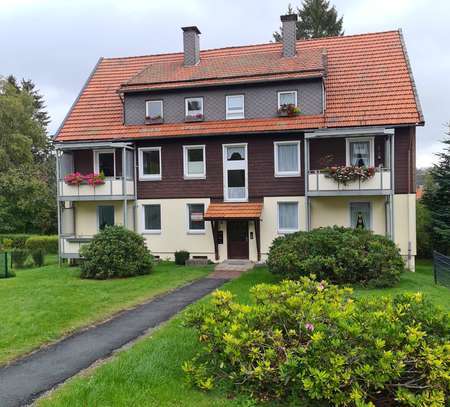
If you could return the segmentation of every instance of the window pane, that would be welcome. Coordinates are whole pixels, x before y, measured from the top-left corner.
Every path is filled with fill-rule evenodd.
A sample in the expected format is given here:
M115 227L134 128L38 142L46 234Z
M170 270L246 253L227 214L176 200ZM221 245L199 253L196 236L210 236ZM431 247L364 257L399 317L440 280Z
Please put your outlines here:
M243 105L244 97L242 96L229 96L227 100L228 102L228 109L231 110L241 110L243 109Z
M227 160L231 161L240 160L245 160L245 147L227 147Z
M147 112L149 117L151 118L155 118L162 117L162 102L160 101L148 101L147 104Z
M145 229L148 230L161 230L161 214L160 205L146 205L144 206L145 214Z
M198 99L188 99L187 102L187 114L190 115L201 114L202 112L202 99L200 98L196 98Z
M298 144L278 144L277 147L278 172L299 172L298 153Z
M204 165L203 148L189 148L191 149L187 149L187 161L188 159L187 166L188 174L193 175L199 174L203 174L204 172Z
M143 174L148 175L159 175L160 173L159 151L157 150L153 150L149 151L143 151Z
M245 170L228 170L228 187L245 187Z
M363 142L350 142L351 165L361 167L368 167L370 164L370 143L367 141Z
M109 177L113 177L114 175L114 154L112 153L98 153L98 162L99 172L103 172L104 175Z
M100 230L102 230L107 226L113 226L114 224L114 206L99 206L98 209L98 225Z
M294 92L291 92L287 93L280 93L279 99L280 101L280 106L283 105L293 104L295 105L296 103L295 98L295 94Z
M298 202L289 202L287 203L279 203L279 230L298 230Z
M188 204L189 218L189 230L204 230L205 226L203 218L204 212L204 204Z
M371 230L370 219L370 203L366 202L361 203L351 203L350 209L351 213L351 227L358 229Z

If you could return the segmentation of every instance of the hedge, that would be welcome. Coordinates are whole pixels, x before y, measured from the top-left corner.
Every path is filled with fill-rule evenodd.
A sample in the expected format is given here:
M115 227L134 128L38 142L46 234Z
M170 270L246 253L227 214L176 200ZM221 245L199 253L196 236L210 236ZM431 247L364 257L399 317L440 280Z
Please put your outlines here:
M33 235L29 234L1 234L0 237L0 244L4 245L3 244L5 240L8 240L12 241L12 248L17 249L21 249L25 248L26 241Z
M53 235L51 236L32 236L28 238L25 244L25 247L32 252L40 250L47 254L58 254L58 236Z

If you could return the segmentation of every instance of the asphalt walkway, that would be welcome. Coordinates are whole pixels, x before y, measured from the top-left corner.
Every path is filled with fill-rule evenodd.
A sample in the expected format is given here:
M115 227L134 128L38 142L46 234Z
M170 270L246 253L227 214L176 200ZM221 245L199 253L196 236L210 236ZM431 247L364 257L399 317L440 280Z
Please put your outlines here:
M103 323L70 336L58 342L0 369L0 407L15 407L30 403L41 394L93 364L97 360L107 357L115 350L140 336L146 331L169 319L188 305L201 298L228 280L224 278L203 278L123 313Z

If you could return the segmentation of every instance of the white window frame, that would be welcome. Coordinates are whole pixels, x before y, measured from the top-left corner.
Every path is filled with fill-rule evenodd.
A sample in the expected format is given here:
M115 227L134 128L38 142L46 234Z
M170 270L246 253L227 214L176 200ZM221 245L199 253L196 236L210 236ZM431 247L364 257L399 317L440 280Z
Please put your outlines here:
M222 144L223 156L223 174L224 196L224 201L231 202L248 202L248 191L249 187L248 182L248 143L233 143L231 144ZM245 197L241 199L233 199L228 197L228 170L238 170L240 169L245 170ZM227 147L244 147L245 152L245 156L244 165L238 165L243 163L241 161L227 161ZM234 164L238 162L240 164Z
M291 201L277 201L277 230L278 234L286 234L298 232L300 229L300 217L299 210L300 206L298 201L293 200ZM294 228L284 229L280 227L280 204L287 204L296 204L297 206L297 228Z
M161 147L143 147L138 149L139 159L139 180L142 181L160 181L162 178L162 168L161 151ZM159 153L159 164L160 162L159 169L159 174L144 174L143 171L143 153L148 151L158 151Z
M226 119L228 120L241 119L245 118L245 95L243 94L236 94L234 95L227 95L226 98ZM242 98L242 110L236 111L237 110L230 111L229 108L229 99L231 98L235 98L238 97ZM242 115L237 117L231 115L235 114L239 114L238 113Z
M374 137L347 137L346 140L346 165L349 166L351 165L350 148L350 143L353 142L369 142L369 166L372 167L374 166L374 159L375 155L374 146Z
M146 117L149 118L150 118L149 113L149 104L152 103L160 103L161 109L161 119L164 118L163 104L163 100L146 100Z
M299 177L301 174L301 163L300 144L300 140L293 140L289 141L274 141L274 177ZM298 171L278 171L278 146L287 144L297 144L297 151L298 167Z
M368 204L369 206L369 218L370 226L367 230L373 231L374 230L373 225L373 206L371 201L351 201L348 203L349 223L349 228L352 228L352 213L351 208L353 204Z
M298 103L297 95L297 91L295 90L291 90L287 91L278 91L278 109L280 109L281 105L280 101L281 97L281 95L285 94L289 94L293 93L295 97L295 107L297 107Z
M103 203L96 206L96 228L98 233L101 232L100 227L100 207L112 207L113 209L113 217L114 222L113 226L116 225L117 225L116 220L116 208L114 204Z
M205 145L183 145L183 158L184 178L187 179L205 179L206 177L206 150ZM200 149L200 147L203 151L203 172L200 174L192 174L194 175L189 174L188 169L188 151L194 149Z
M204 98L202 97L188 97L186 98L185 99L185 117L190 117L193 115L189 115L188 112L188 102L190 101L197 100L201 100L201 115L204 115Z
M205 234L206 232L206 222L207 221L203 220L204 225L203 229L190 229L189 204L190 205L203 205L204 208L203 213L204 215L206 211L206 204L203 202L190 202L186 203L186 226L187 234Z
M142 233L147 234L161 234L162 232L162 204L158 203L149 202L149 203L142 204L142 209L141 213L142 215L142 219L141 223ZM146 229L145 226L145 206L159 206L160 210L160 224L161 228L159 229Z
M100 149L98 150L93 150L94 166L94 172L96 173L100 173L99 164L99 154L104 154L102 153L109 154L113 153L114 167L114 175L111 177L106 177L109 178L115 178L116 176L116 154L115 149Z

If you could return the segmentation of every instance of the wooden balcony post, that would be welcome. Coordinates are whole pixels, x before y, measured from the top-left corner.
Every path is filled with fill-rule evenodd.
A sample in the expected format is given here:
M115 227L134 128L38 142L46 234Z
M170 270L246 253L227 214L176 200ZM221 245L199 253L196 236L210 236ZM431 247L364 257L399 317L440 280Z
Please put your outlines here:
M215 258L215 260L219 260L218 241L218 221L211 220L212 231L214 244Z

